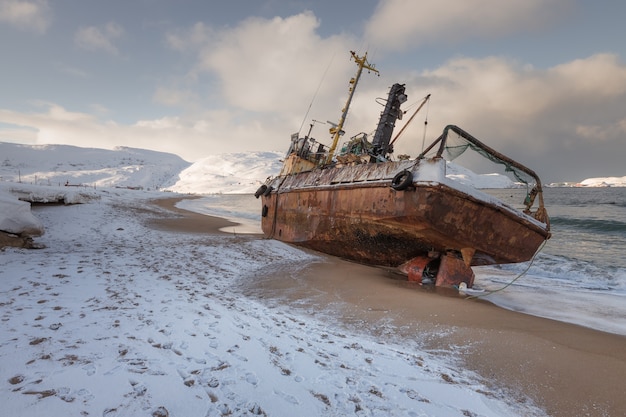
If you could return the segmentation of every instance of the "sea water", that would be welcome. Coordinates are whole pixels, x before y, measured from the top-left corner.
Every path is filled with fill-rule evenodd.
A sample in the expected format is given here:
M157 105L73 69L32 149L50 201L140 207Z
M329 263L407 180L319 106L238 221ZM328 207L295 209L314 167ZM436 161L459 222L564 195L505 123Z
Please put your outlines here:
M484 298L504 307L536 315L579 324L605 331L626 335L626 187L586 188L544 188L544 201L550 217L552 236L531 262L475 268L477 285L488 291L497 291ZM520 207L527 191L520 189L487 190L515 207Z
M225 232L240 233L262 233L261 226L261 207L260 199L256 199L254 195L242 194L210 194L198 199L185 199L176 204L177 207L183 209L199 213L223 218L239 224L240 225L226 227L222 229Z
M475 267L475 287L485 291L477 295L502 307L535 315L577 324L605 331L626 335L626 187L609 187L605 188L544 188L544 201L550 217L552 236L530 262L514 264ZM250 195L210 195L200 199L184 200L178 207L206 214L220 216L244 225L237 228L229 227L227 231L260 233L261 202ZM526 189L496 189L483 191L496 196L514 207L522 208Z

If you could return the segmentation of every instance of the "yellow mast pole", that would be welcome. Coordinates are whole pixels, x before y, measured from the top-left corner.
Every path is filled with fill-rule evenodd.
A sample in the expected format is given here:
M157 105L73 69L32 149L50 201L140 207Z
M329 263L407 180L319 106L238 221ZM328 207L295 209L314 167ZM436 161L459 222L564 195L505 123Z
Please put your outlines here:
M329 151L326 163L331 164L339 139L341 135L343 126L347 117L348 112L354 93L362 72L363 68L378 74L380 72L374 68L374 66L367 61L367 52L361 57L357 56L355 52L351 51L352 56L357 64L358 67L356 76L350 80L349 96L343 109L341 117L337 125L329 129L329 131L333 136L333 141Z

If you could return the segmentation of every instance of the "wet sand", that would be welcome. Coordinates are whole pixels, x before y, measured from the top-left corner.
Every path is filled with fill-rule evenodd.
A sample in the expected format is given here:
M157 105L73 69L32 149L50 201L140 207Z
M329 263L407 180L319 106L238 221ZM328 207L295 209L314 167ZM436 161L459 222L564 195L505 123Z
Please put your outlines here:
M250 295L283 303L292 303L294 307L314 311L323 311L323 316L351 328L400 341L417 342L426 349L439 351L444 355L450 355L461 361L462 365L483 377L494 389L505 388L515 396L516 392L529 397L552 416L626 416L626 337L506 310L480 299L467 299L454 290L432 289L412 285L388 270L359 265L332 257L323 257L324 261L311 265L294 277L287 270L264 275L252 281L243 290ZM230 221L173 208L177 199L165 199L155 202L161 207L176 211L183 218L155 220L154 225L173 231L216 233L222 227L232 225ZM523 402L523 396L511 400Z
M401 280L386 270L362 266L329 257L328 261L307 270L301 280L307 282L307 292L316 294L316 303L323 309L324 302L335 303L340 300L346 307L336 310L338 319L364 330L384 336L392 324L395 337L406 340L416 340L429 350L442 350L462 361L463 366L474 371L490 382L494 388L503 387L527 395L552 416L626 416L626 337L602 332L574 325L506 310L479 299L467 299L454 290L428 290ZM264 284L271 287L270 281Z
M221 218L193 212L177 208L175 204L183 199L179 197L152 200L152 202L159 207L176 213L178 216L170 218L162 218L154 219L148 223L154 227L163 230L192 233L221 233L220 229L223 228L237 225L237 223Z

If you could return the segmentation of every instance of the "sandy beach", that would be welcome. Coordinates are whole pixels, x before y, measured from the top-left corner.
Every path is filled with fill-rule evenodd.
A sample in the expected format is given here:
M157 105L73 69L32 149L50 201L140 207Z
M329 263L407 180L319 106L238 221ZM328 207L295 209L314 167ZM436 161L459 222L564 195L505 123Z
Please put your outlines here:
M325 260L299 272L299 280L282 273L260 276L243 290L249 295L275 302L292 303L295 308L312 308L323 312L324 317L338 321L349 328L406 341L420 341L426 349L439 351L456 359L465 367L476 372L495 388L499 387L528 396L553 416L620 416L626 413L625 381L626 367L626 337L506 310L480 299L469 299L452 290L436 290L412 285L391 271L359 265L328 256ZM217 233L221 227L233 224L225 220L177 209L174 205L178 198L155 201L160 207L175 211L184 217L154 221L156 226L186 232ZM394 335L386 335L390 324L394 330Z

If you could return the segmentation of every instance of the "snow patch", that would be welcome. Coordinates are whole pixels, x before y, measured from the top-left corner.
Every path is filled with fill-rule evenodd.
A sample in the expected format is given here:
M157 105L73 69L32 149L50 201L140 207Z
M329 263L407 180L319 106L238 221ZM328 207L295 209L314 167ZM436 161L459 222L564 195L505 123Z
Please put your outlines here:
M42 222L30 212L30 203L19 200L10 194L0 190L0 231L2 231L18 235L35 236L40 236L44 234L44 227Z
M607 177L591 178L583 180L580 184L580 186L591 187L626 187L626 176L621 177Z

